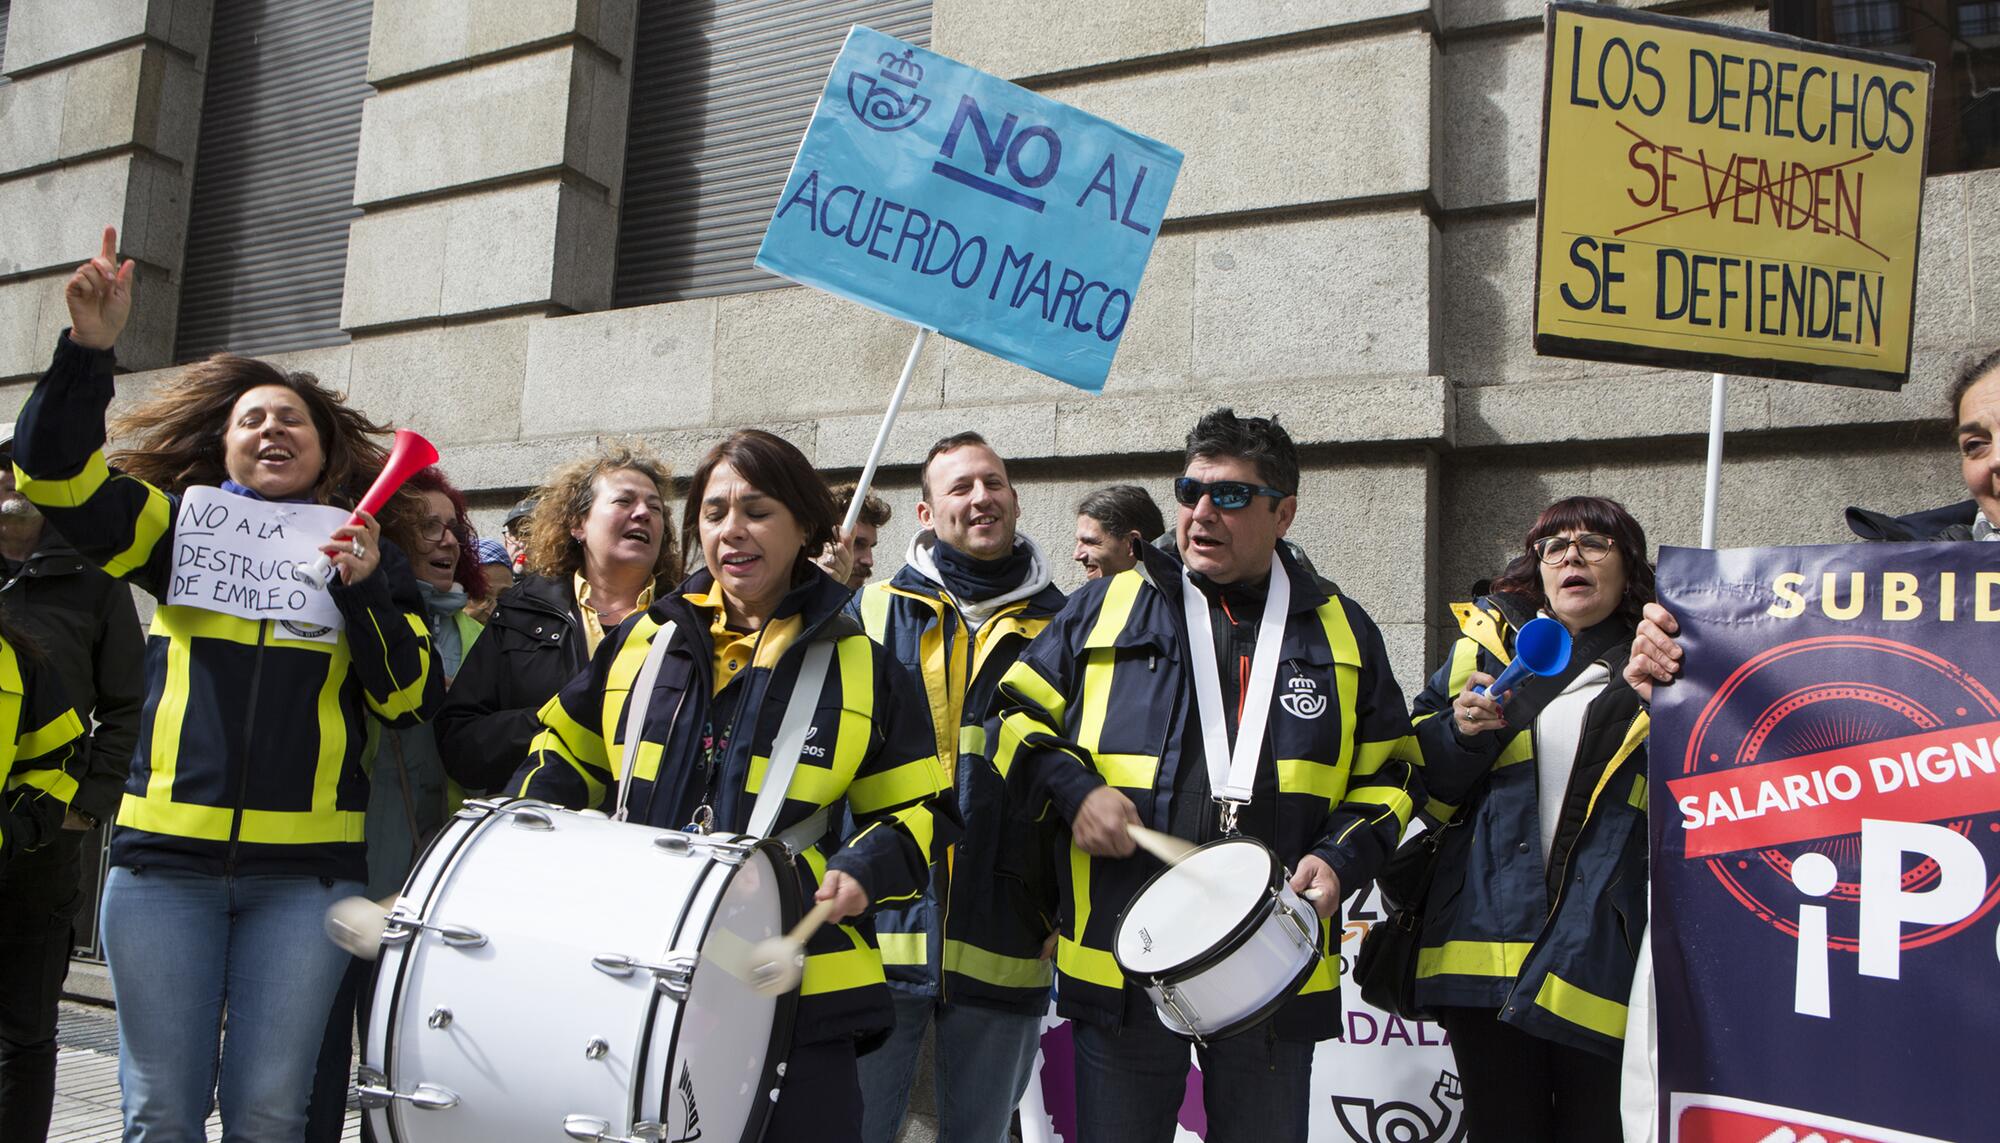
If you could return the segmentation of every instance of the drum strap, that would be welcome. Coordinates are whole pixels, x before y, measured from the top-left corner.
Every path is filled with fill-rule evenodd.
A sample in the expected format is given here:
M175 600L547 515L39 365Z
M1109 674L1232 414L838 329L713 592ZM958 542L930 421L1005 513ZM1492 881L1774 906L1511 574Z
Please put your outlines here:
M665 654L677 630L677 622L670 620L656 632L629 695L622 737L623 744L618 803L613 819L619 821L627 821L629 796L633 782L629 781L635 771L645 719Z
M1274 557L1247 688L1242 696L1241 715L1236 742L1230 744L1223 703L1214 634L1207 599L1183 567L1183 602L1191 654L1193 677L1211 791L1215 800L1225 804L1225 821L1233 819L1228 803L1240 805L1250 802L1259 764L1291 594L1288 575L1281 561Z
M770 760L761 789L753 806L747 832L754 837L768 837L781 811L809 729L813 713L822 690L836 640L823 639L811 643L806 650L780 725L771 747Z

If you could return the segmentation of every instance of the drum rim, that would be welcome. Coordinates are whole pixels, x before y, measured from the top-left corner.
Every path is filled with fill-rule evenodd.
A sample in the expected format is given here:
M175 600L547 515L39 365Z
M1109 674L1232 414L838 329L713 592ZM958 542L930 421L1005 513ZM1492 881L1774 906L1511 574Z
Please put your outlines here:
M1207 947L1176 964L1157 971L1143 972L1127 966L1119 952L1120 939L1133 907L1174 866L1163 866L1146 881L1121 910L1113 929L1113 959L1129 979L1142 985L1155 982L1175 982L1205 971L1245 944L1270 915L1269 903L1280 887L1283 867L1274 850L1259 839L1244 834L1212 840L1197 847L1188 856L1223 845L1250 843L1261 849L1269 862L1271 870L1267 892L1258 896L1256 905Z
M406 999L404 988L418 942L413 940L398 946L384 946L383 958L392 952L396 957L393 979L387 981L391 991L388 1009L381 1022L382 1052L381 1071L392 1088L396 1080L394 1032ZM441 889L450 879L474 838L509 816L504 811L487 811L458 832L452 848L416 909L417 917L427 916ZM406 891L410 880L425 864L432 851L454 833L453 826L465 820L456 813L433 837L416 859L403 885ZM405 1138L399 1116L400 1102L393 1101L379 1109L382 1124L391 1143L401 1143ZM530 805L553 810L559 808L547 803L524 799L511 799L507 805ZM384 974L378 969L375 989L382 988ZM369 1040L364 1038L360 1052L365 1059ZM399 891L397 904L401 903L404 893Z
M1155 1002L1155 1013L1169 1032L1189 1042L1208 1042L1232 1037L1247 1031L1273 1016L1286 1004L1291 1001L1310 978L1325 954L1315 949L1315 956L1309 957L1294 978L1269 1001L1252 1012L1212 1032L1181 1032L1166 1022L1165 1015Z
M782 1088L780 1069L789 1059L800 991L794 987L778 997L774 1007L771 1035L752 1108L739 1143L759 1143L777 1102L766 1094ZM752 851L764 852L770 857L774 884L780 896L780 931L788 931L804 913L798 875L789 851L775 839L763 839L756 841ZM638 1122L648 1083L649 1058L662 1005L656 988L640 1036L640 1053L634 1061L629 1121ZM680 1026L686 1011L685 1003L675 1003L670 1040L676 1047L663 1064L668 1070L663 1082L670 1092L673 1082L673 1064L679 1057ZM710 868L703 873L703 883L720 867L726 871L714 898L719 904L730 883L749 860L747 856L743 862L733 863L711 860ZM685 905L670 942L677 948L690 916ZM745 843L753 840L746 834L732 840ZM690 900L699 894L689 893Z

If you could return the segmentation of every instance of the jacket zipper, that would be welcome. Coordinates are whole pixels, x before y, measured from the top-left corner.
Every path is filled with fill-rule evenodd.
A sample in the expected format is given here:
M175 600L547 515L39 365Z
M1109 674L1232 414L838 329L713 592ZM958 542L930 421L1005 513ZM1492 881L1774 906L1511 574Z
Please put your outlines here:
M1566 855L1555 901L1551 906L1524 962L1532 957L1547 936L1560 910L1560 906L1569 883L1570 873L1578 846L1574 843ZM1503 1014L1510 1014L1516 1010L1516 993L1521 982L1517 974L1514 986L1510 987L1502 1008ZM1617 738L1621 744L1643 715L1643 711L1628 722L1626 731ZM1593 815L1587 810L1586 817L1578 832L1579 842ZM1608 788L1609 777L1608 773L1603 780Z
M234 877L242 824L246 806L251 753L261 679L261 672L270 620L260 620L258 641L253 659L252 676L248 693L236 796L233 810L229 843L225 863L225 877Z

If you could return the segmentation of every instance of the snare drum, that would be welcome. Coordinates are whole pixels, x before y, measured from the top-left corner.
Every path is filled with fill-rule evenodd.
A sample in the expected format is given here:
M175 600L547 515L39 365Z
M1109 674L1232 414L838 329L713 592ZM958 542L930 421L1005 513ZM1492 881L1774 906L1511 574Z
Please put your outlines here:
M1178 863L1156 873L1140 890L1119 919L1113 942L1114 958L1127 977L1146 991L1167 1029L1199 1043L1244 1031L1272 1014L1303 985L1318 964L1320 927L1316 912L1289 885L1275 853L1254 838L1234 837L1203 844Z
M799 883L782 846L731 835L689 835L517 801L469 803L423 855L389 917L358 1079L359 1095L377 1138L402 1143L491 1143L495 1140L758 1140L778 1093L797 996L761 997L748 981L751 947L783 932L799 915Z

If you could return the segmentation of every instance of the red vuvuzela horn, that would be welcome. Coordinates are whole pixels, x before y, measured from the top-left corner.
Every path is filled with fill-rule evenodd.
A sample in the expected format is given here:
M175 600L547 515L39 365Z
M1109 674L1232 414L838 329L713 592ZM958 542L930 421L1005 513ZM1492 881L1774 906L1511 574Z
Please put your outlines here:
M437 462L440 456L436 447L418 433L407 429L397 429L391 453L384 467L364 496L348 523L355 526L363 524L362 513L376 514L413 474ZM315 562L315 572L324 579L332 570L331 559L323 555Z

